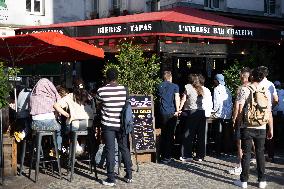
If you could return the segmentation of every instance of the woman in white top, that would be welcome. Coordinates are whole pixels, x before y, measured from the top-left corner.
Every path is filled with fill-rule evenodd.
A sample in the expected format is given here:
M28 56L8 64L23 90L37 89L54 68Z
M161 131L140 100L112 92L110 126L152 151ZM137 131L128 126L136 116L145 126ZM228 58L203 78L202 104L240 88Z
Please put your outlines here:
M186 122L184 130L182 144L182 148L180 160L185 161L192 161L192 159L199 161L203 161L205 154L205 128L206 122L205 111L202 104L203 104L204 94L204 90L200 82L200 76L197 74L190 74L189 79L189 84L185 85L185 91L182 98L180 108L184 107L184 111L187 115ZM197 135L197 146L196 155L193 159L192 153L193 155L193 143L196 137Z
M87 128L92 126L94 117L95 109L93 109L93 104L88 93L84 88L84 85L82 80L76 80L74 83L73 89L73 93L68 94L56 103L54 105L55 110L56 110L61 114L66 117L67 117L66 123L67 125L72 131L77 130L87 130ZM67 109L70 113L69 113L65 110L63 109Z

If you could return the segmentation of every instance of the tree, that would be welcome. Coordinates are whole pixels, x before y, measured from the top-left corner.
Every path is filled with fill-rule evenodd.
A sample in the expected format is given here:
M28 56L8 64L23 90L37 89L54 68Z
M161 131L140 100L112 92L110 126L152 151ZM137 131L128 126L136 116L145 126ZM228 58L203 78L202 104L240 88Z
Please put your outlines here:
M3 62L0 62L0 109L8 105L8 100L9 94L12 89L12 86L10 82L9 83L9 78L12 78L21 70L17 68L9 68L5 66Z
M104 72L111 67L115 67L119 71L119 75L118 82L123 85L128 86L130 95L131 94L155 95L156 86L162 81L159 77L159 73L160 67L157 56L154 54L149 57L145 57L142 48L138 45L134 45L127 42L120 45L120 53L116 57L116 62L107 63L105 67Z
M269 49L264 47L260 47L256 45L255 45L250 48L249 53L250 54L248 54L240 60L235 59L233 64L231 64L228 68L223 71L227 87L229 88L233 96L234 97L235 97L237 88L241 83L239 76L240 78L240 70L244 67L248 67L252 69L257 67L260 66L265 66L269 68L270 74L270 78L274 79L273 76L275 71L273 68L275 67L274 62L273 63L275 53L274 49Z

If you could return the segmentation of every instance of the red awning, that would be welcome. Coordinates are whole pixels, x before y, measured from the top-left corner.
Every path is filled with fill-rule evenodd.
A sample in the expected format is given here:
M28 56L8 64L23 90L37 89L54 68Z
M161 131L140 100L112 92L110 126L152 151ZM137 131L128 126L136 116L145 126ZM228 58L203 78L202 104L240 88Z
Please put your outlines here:
M106 18L90 20L63 23L47 25L39 26L24 27L19 30L25 29L38 28L75 27L73 26L86 26L99 25L116 24L141 22L156 21L161 21L178 22L194 24L199 24L219 26L227 26L244 27L253 28L272 29L273 27L267 25L256 23L241 21L236 19L230 18L207 12L187 7L179 7L171 9L155 12L144 13L131 15L122 16Z
M55 62L68 61L73 61L98 58L104 58L104 52L101 48L97 48L92 45L82 42L59 33L51 32L45 32L43 33L38 33L8 37L1 38L0 43L0 60L7 62L11 64L23 64Z
M159 36L173 36L192 37L203 38L226 39L232 40L236 39L272 41L276 41L280 40L280 33L279 29L268 25L258 23L248 22L226 17L200 10L187 7L178 7L172 9L155 12L137 14L115 17L82 21L54 24L42 26L25 27L15 30L17 34L52 31L59 32L69 36L84 40L99 38L110 38L136 36L150 36L154 35Z

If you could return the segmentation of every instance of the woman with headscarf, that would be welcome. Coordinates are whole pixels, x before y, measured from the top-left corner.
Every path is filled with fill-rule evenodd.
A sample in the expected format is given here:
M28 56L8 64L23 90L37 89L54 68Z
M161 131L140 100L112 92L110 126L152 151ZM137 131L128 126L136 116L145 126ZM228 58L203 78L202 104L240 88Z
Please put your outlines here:
M61 128L60 124L57 122L55 117L54 110L53 106L55 102L61 99L61 98L52 82L45 78L41 78L36 84L31 93L30 100L30 109L31 107L30 113L32 117L32 129L35 130L45 130L56 131L58 149L61 150L61 146L62 140L60 132Z

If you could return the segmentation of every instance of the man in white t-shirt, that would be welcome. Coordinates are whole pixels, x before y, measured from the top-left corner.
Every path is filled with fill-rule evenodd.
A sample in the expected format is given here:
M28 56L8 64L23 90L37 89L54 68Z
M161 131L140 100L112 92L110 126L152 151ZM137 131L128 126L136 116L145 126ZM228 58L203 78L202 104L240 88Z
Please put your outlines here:
M263 86L268 89L269 93L268 92L268 97L271 101L271 109L272 111L274 107L278 105L279 100L278 96L277 91L273 83L266 78L267 77L269 73L268 68L264 66L260 66L259 68L264 75L264 79L259 83L261 87L262 86ZM274 139L272 140L266 140L266 148L268 155L267 161L274 162Z
M240 180L237 180L233 183L236 185L243 188L247 188L247 183L249 176L250 161L252 146L252 142L254 142L257 162L257 170L258 176L259 188L265 188L267 185L265 178L265 161L264 152L265 138L272 139L273 135L273 121L272 114L270 108L270 104L269 99L267 99L269 116L268 127L267 134L266 131L266 124L259 126L252 126L248 123L243 121L244 120L243 115L247 114L248 110L247 106L249 101L249 97L251 93L250 89L247 87L243 87L240 92L240 93L237 97L236 101L240 104L239 111L237 117L237 121L242 122L240 131L241 137L242 148L243 154L241 162L242 167L242 171L240 176ZM252 71L252 83L250 86L256 90L263 88L260 84L264 77L265 77L260 66ZM266 90L266 96L268 96L268 90Z

